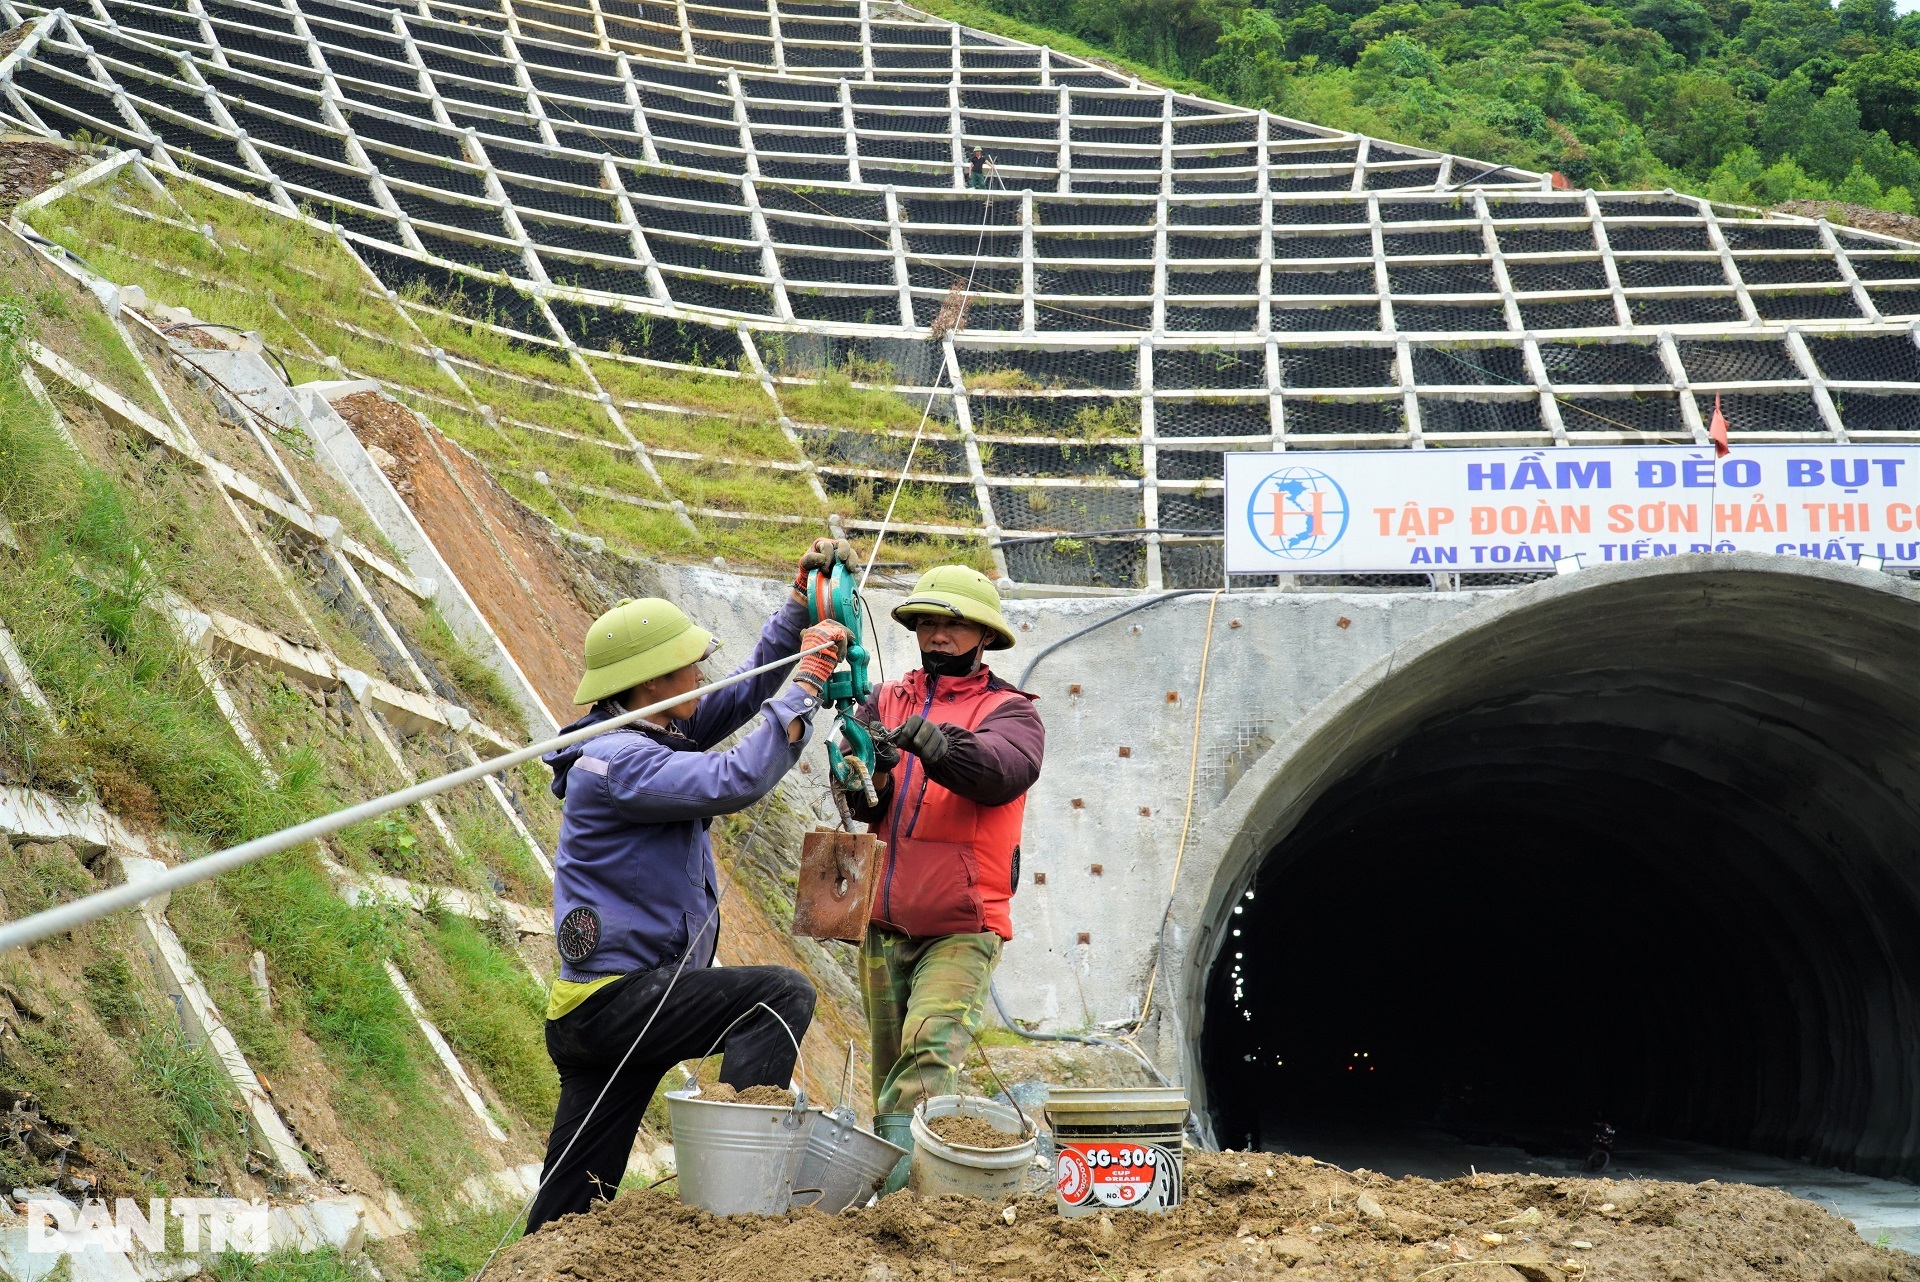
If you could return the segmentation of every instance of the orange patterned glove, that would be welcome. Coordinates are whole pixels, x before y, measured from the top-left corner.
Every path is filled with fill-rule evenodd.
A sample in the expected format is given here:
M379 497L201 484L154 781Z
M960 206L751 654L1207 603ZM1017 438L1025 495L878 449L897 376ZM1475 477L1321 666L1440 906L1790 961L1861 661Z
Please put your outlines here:
M808 655L801 659L794 672L794 680L809 686L816 695L822 690L836 668L845 657L851 638L848 629L840 623L829 620L812 625L801 632L800 649L804 651L829 644L832 648Z

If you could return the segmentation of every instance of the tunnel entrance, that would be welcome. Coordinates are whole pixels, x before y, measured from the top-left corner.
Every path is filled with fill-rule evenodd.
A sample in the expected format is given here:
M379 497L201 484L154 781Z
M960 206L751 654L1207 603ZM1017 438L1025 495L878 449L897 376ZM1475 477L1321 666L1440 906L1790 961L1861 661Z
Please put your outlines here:
M1206 974L1200 1059L1219 1143L1317 1153L1392 1151L1394 1137L1436 1136L1584 1159L1597 1119L1618 1128L1623 1144L1680 1139L1911 1180L1920 1174L1920 709L1920 606L1903 590L1871 594L1768 576L1660 576L1547 601L1495 645L1471 631L1405 667L1364 706L1418 692L1399 719L1374 714L1346 761L1323 760L1324 776L1219 903L1213 960Z

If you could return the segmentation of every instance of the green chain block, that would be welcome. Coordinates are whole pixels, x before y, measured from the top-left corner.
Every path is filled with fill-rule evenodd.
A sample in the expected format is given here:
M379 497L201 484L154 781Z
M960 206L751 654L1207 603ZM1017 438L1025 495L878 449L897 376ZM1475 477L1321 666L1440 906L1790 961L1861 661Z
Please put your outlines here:
M806 593L810 624L830 618L847 628L850 638L846 663L832 674L821 694L822 703L836 709L840 716L840 732L852 749L851 760L857 760L865 775L849 763L849 756L841 752L837 744L829 740L828 753L833 779L848 791L867 792L875 767L874 744L870 731L851 715L871 696L870 654L865 645L863 604L853 571L837 561L826 578L817 570L809 573Z

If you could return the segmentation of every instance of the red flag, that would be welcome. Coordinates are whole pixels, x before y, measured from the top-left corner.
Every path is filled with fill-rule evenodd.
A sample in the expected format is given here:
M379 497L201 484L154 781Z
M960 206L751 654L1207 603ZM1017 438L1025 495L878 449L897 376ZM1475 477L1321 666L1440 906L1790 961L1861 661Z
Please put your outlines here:
M1714 406L1709 425L1709 433L1714 445L1717 458L1724 457L1731 452L1728 436L1729 424L1722 411L1720 394L1716 393Z

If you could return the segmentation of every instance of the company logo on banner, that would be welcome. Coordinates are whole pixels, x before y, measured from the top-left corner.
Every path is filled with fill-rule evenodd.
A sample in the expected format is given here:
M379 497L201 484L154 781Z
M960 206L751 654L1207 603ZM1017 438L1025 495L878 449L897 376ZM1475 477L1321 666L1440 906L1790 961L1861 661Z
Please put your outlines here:
M1538 449L1444 449L1225 454L1226 559L1228 573L1337 573L1550 568L1555 560L1581 553L1590 564L1699 552L1757 551L1848 562L1869 554L1892 566L1920 566L1920 446L1753 446L1716 460L1711 449L1665 446Z
M1248 528L1261 547L1274 556L1295 560L1316 558L1331 550L1346 532L1349 516L1345 492L1326 472L1295 464L1270 473L1254 486L1248 505Z

